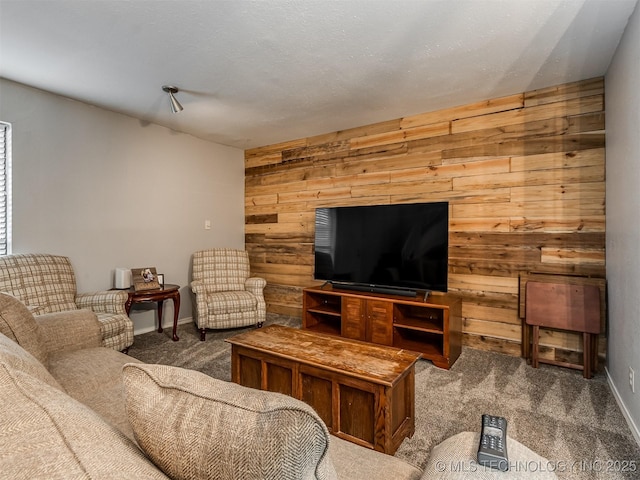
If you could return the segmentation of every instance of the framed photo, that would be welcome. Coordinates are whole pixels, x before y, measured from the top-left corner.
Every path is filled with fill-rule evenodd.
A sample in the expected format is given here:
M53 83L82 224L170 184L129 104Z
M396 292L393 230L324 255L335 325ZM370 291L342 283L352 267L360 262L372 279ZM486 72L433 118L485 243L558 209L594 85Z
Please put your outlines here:
M142 268L135 268L131 269L132 277L132 281L135 291L158 289L161 288L157 278L156 267L144 267Z

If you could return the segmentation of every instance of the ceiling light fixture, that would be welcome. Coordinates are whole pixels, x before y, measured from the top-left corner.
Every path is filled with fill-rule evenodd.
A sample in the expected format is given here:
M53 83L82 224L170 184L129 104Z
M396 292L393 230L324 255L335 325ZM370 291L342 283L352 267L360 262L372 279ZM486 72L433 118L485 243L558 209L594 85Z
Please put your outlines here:
M179 90L176 86L165 85L161 87L164 92L168 93L170 100L171 109L173 113L177 113L183 110L182 106L174 96Z

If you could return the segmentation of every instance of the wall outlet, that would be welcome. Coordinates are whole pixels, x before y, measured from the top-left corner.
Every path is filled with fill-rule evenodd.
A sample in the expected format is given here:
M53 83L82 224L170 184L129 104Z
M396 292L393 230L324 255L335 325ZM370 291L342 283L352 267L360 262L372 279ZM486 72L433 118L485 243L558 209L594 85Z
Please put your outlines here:
M629 385L632 392L633 393L635 393L634 376L634 371L630 366L629 368Z
M211 221L209 220L205 220L204 225L205 230L210 230L211 228Z

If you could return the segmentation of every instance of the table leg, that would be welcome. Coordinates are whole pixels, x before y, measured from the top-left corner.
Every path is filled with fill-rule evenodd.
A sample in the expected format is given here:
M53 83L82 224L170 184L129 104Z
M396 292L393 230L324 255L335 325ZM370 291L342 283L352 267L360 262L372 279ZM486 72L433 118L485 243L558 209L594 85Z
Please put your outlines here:
M173 331L173 335L172 337L173 341L177 341L180 339L177 335L177 329L178 319L180 304L180 296L179 291L176 291L176 294L172 296L173 303L174 307L174 312Z
M158 322L159 324L158 329L158 333L162 333L163 331L162 322L163 304L163 300L161 300L157 302L158 308L157 306L158 318Z
M532 358L532 368L538 368L539 358L539 326L534 324L533 329L533 335Z
M530 326L524 321L522 321L522 344L521 348L522 356L528 361L531 355L531 351L530 342L531 342L530 335Z
M592 339L591 334L584 332L583 335L583 377L589 379L592 375L592 370L591 370L593 363L592 353L593 343Z

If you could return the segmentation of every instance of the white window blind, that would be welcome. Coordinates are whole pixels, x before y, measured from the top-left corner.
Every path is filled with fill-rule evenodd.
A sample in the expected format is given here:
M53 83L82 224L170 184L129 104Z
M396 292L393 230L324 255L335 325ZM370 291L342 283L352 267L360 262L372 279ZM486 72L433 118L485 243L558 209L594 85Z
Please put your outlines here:
M0 121L0 255L6 255L11 253L11 155L11 125Z

